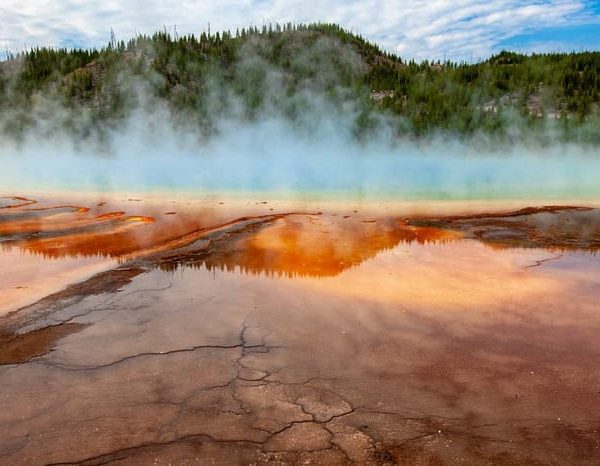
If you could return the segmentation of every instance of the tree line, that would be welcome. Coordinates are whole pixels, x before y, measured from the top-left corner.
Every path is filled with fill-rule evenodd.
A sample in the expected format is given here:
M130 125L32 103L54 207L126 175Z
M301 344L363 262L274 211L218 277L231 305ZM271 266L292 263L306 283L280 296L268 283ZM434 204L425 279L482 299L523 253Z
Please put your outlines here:
M194 35L180 35L175 32L161 31L151 35L140 35L127 41L118 41L112 34L110 43L100 49L37 48L18 54L9 54L8 59L0 64L0 111L11 116L0 121L6 131L18 134L44 116L39 111L40 97L51 97L75 114L84 108L94 125L117 125L140 101L139 84L156 101L164 102L174 116L210 132L215 120L231 111L232 95L244 118L252 119L269 112L278 112L291 119L298 118L312 105L307 97L318 95L342 112L352 102L357 135L367 132L376 124L378 116L386 116L397 134L418 137L449 132L464 137L482 134L500 138L521 137L546 137L549 127L559 140L598 144L600 121L600 52L525 54L504 51L478 63L443 61L407 61L334 24L293 24L289 23Z

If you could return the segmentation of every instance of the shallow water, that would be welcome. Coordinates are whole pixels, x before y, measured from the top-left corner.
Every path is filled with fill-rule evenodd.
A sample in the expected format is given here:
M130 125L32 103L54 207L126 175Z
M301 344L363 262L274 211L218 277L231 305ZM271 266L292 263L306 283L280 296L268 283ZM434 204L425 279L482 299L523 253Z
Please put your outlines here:
M0 366L0 460L10 464L41 464L90 460L90 464L119 461L131 464L200 462L228 464L272 461L367 464L428 462L483 464L488 462L518 464L591 464L599 455L600 363L600 257L587 251L492 246L452 232L408 225L402 220L350 213L339 214L293 215L213 241L210 253L161 256L157 263L114 292L100 292L52 310L21 329L22 335L62 322L76 324L52 344L53 350L24 363Z
M0 315L18 309L35 302L63 288L68 284L78 282L117 265L116 261L103 259L99 257L79 258L64 258L60 260L49 260L40 255L32 254L14 248L0 250Z
M416 201L443 199L476 200L534 199L538 200L584 198L597 201L600 191L600 162L594 150L574 146L548 143L546 147L515 146L494 150L490 147L471 146L449 141L432 141L428 144L403 143L393 147L383 141L363 145L349 144L349 135L339 128L318 128L332 134L325 136L317 130L302 138L291 128L280 128L274 120L257 126L224 128L224 134L235 134L234 138L219 138L206 146L184 134L163 134L158 127L151 132L124 131L107 153L95 152L93 147L86 147L83 152L58 141L44 146L38 143L17 148L4 147L0 186L7 190L41 190L54 191L69 189L82 192L142 192L197 193L250 192L287 194L293 196L321 193L330 198L359 200L404 199Z
M113 268L120 262L156 249L176 247L178 243L202 236L204 232L244 216L271 213L274 209L262 204L242 205L226 208L222 201L194 203L187 201L159 202L145 201L135 197L105 198L82 195L38 195L26 197L3 197L0 206L0 315L13 311L58 291L73 283L80 282L101 271Z

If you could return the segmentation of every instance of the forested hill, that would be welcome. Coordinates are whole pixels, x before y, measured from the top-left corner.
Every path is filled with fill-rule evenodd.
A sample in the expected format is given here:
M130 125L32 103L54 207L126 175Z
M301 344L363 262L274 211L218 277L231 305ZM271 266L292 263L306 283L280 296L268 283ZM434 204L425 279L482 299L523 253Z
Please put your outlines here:
M0 123L4 132L19 137L29 128L60 128L86 135L101 128L116 127L135 109L159 105L170 113L174 122L194 126L209 135L220 118L235 117L250 120L270 115L283 116L293 121L302 121L303 115L327 105L341 113L351 114L357 137L367 134L384 119L398 136L425 137L432 134L487 135L498 138L536 138L542 140L550 134L559 140L600 144L600 52L538 54L529 56L505 51L479 63L423 62L406 61L333 24L293 25L289 24L194 36L180 36L163 32L148 36L139 36L126 42L113 40L102 50L73 50L40 48L10 56L0 64Z

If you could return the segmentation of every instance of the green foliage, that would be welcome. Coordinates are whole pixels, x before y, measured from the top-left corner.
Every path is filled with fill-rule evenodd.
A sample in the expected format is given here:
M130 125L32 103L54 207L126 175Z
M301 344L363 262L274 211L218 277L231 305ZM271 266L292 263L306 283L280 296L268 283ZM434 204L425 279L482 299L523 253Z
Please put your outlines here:
M236 112L244 118L252 119L276 111L290 119L299 119L318 104L317 96L342 111L351 101L358 133L374 129L377 113L396 117L397 132L423 136L433 133L453 132L467 137L481 133L499 137L514 137L515 131L543 134L550 126L562 140L599 144L598 123L600 119L600 52L537 54L528 56L504 51L480 63L424 62L404 61L334 24L293 25L288 23L209 34L180 36L165 31L119 43L114 39L102 50L74 50L39 48L11 57L0 65L0 110L13 116L2 124L13 132L21 131L37 119L35 108L40 96L57 99L64 107L85 109L95 124L115 125L146 99L163 103L177 119L210 131L217 118Z

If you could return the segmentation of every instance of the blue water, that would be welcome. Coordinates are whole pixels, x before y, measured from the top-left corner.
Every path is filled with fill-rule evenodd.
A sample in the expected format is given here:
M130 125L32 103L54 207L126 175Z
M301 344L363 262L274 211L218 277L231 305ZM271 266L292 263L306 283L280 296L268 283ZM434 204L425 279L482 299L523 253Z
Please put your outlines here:
M301 138L268 128L239 132L204 145L173 134L128 138L126 134L115 140L111 151L75 150L60 144L28 144L17 149L3 150L1 154L0 190L24 192L34 190L67 190L105 192L127 192L170 191L190 193L231 192L263 192L291 195L313 193L331 197L448 200L473 199L600 199L600 152L571 146L540 148L513 147L485 152L456 143L439 141L425 146L406 143L395 147L383 144L360 145L347 143L344 134L337 138Z

